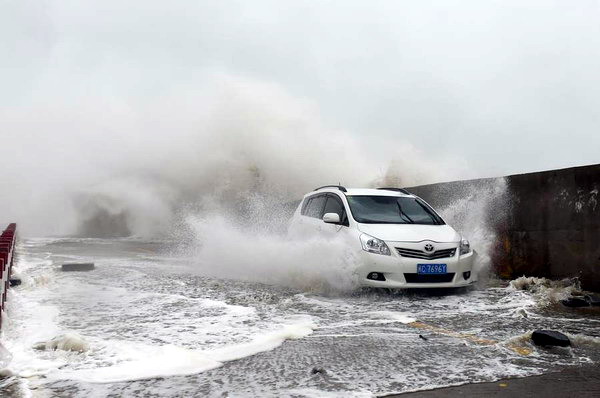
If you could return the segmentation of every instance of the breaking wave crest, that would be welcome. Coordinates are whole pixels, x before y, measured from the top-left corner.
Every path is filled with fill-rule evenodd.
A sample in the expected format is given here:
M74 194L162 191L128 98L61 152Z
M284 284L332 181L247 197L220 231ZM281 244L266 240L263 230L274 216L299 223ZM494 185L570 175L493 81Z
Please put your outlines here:
M89 344L84 338L79 335L75 333L67 333L56 337L48 341L44 342L39 342L33 347L38 350L58 350L80 352L84 352L89 350Z
M581 293L581 285L577 278L566 279L555 281L546 278L530 277L522 276L509 282L509 289L527 291L533 294L538 304L542 306L546 306L554 304L560 301Z
M346 292L352 290L357 286L354 271L358 264L353 252L347 248L346 243L340 239L325 240L319 239L290 240L284 234L271 231L257 230L239 225L233 220L218 215L204 218L190 218L188 222L196 238L196 245L192 248L196 263L196 271L210 276L280 285L302 290L324 293Z
M471 186L468 182L458 182L451 186L443 186L436 192L439 197L455 198L438 210L446 221L470 241L471 245L477 253L474 267L479 279L479 285L485 285L490 277L495 247L497 243L497 228L504 223L511 205L508 196L506 179L500 178L494 179L473 181Z
M282 325L278 330L262 334L245 343L234 344L210 350L190 349L173 345L151 346L139 344L130 344L123 351L115 354L120 357L117 364L110 366L53 373L50 378L78 380L93 383L111 383L147 379L177 375L187 375L199 373L220 367L225 362L233 361L277 348L289 339L301 339L311 334L316 326L310 319L297 319L292 323ZM115 344L112 350L118 349L119 344Z

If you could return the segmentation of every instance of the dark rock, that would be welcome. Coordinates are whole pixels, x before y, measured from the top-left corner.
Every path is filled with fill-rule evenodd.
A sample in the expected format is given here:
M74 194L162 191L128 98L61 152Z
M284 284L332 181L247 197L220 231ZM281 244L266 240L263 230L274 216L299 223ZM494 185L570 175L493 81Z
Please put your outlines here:
M94 263L70 263L66 264L62 264L62 271L66 272L75 271L90 271L95 269L95 267Z
M325 369L323 368L314 367L311 371L311 374L325 374L327 373Z
M565 335L559 332L547 330L537 330L532 333L531 338L535 345L542 346L555 346L566 347L571 345L569 338Z
M571 278L565 278L561 280L556 282L556 284L560 287L568 287L573 286L577 287L580 286L580 282L578 277L575 277Z
M10 287L18 286L21 285L22 282L21 279L14 278L13 280L12 277L9 281L10 285Z
M590 305L595 306L600 306L600 296L596 295L587 295L586 294L585 299Z
M580 307L585 307L590 306L590 304L585 298L579 297L570 297L570 298L563 300L561 300L561 302L564 306L573 308Z

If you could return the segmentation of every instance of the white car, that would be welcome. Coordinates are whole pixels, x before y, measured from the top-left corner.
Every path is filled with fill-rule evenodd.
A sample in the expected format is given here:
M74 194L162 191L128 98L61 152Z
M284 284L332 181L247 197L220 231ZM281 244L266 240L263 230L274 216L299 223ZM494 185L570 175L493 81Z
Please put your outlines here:
M469 286L476 282L476 276L473 271L475 253L471 248L469 242L444 221L425 201L403 189L395 188L361 189L347 189L341 186L324 186L306 194L294 214L289 227L289 233L293 236L320 236L324 238L338 236L346 240L350 248L355 248L360 260L360 265L357 270L359 280L362 286L393 288L449 288Z

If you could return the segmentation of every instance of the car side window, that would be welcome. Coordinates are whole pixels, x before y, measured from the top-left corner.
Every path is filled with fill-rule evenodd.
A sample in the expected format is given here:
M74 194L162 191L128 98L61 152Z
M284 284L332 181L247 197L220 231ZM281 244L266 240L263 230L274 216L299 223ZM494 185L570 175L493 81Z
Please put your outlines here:
M307 205L306 209L306 213L305 215L310 217L317 218L321 218L323 213L322 214L325 203L326 197L325 195L320 195L313 197Z
M324 213L334 213L338 214L343 225L349 225L344 206L341 200L337 197L333 195L327 195L327 201L325 206Z
M308 197L310 198L306 198L302 205L301 214L301 215L305 216L307 215L308 207L312 199L312 197Z

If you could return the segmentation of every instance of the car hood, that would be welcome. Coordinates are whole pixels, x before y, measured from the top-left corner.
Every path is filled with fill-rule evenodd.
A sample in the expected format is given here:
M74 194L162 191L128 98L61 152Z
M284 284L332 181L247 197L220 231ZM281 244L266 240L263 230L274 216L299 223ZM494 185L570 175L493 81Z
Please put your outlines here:
M453 228L448 225L424 225L402 224L358 224L358 229L362 232L385 241L420 242L427 240L437 242L459 242L461 237Z

